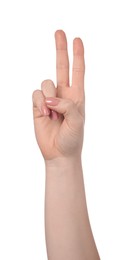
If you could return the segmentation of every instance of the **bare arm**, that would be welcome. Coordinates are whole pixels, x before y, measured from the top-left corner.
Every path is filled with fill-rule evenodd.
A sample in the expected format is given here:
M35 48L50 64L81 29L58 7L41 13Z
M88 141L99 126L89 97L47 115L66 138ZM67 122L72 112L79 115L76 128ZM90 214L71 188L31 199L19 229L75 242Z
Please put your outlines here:
M82 167L80 158L75 158L72 160L59 160L53 163L49 163L46 167L46 185L45 208L45 217L46 237L47 249L49 260L98 260L99 257L94 240L91 229L87 212L86 201L85 196Z
M41 85L41 90L34 91L33 96L33 108L35 132L37 141L45 161L46 171L45 204L45 229L47 252L49 260L99 260L99 256L97 250L91 230L89 219L87 211L82 169L81 156L83 142L85 115L84 75L85 69L83 41L79 38L75 38L73 42L73 55L72 78L72 86L69 85L69 64L66 34L60 30L55 33L56 51L57 86L50 80L43 81Z

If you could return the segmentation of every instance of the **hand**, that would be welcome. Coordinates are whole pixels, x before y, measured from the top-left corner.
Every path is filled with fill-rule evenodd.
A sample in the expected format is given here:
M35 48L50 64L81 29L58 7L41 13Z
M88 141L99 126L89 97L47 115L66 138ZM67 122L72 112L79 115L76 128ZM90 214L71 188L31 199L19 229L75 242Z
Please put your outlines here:
M41 90L35 90L33 93L33 109L34 121L35 133L38 144L43 156L45 160L49 160L54 159L61 157L71 157L80 155L82 149L84 128L85 116L85 108L84 85L85 64L84 59L84 49L82 41L80 38L75 38L73 42L73 56L72 79L72 85L70 88L69 79L69 63L67 47L67 41L65 33L61 30L55 31L56 53L56 62L57 86L55 89L54 83L50 80L46 80L42 82L41 86Z

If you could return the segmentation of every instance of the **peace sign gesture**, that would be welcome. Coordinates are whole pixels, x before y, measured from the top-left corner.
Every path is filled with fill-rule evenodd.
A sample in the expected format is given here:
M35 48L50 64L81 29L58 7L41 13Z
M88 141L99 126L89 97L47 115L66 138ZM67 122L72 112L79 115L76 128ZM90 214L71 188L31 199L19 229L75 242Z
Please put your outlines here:
M70 86L69 81L69 61L67 47L67 41L65 33L61 30L55 31L56 55L56 68L57 84L56 88L51 80L44 80L41 85L41 90L35 90L33 93L33 107L34 123L36 138L41 151L46 161L57 158L61 157L65 157L80 156L82 148L83 140L83 135L85 116L85 108L84 85L84 76L85 70L84 53L84 49L82 41L80 38L75 38L73 42L73 55L72 78L72 86Z

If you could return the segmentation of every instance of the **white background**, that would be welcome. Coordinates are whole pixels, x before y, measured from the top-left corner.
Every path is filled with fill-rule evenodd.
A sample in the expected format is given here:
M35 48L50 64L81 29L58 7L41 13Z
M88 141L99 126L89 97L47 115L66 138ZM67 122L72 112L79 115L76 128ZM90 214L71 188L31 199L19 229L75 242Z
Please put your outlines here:
M132 246L132 201L132 184L131 180L132 170L132 14L131 1L125 0L107 0L73 1L15 0L2 0L0 4L0 260L6 260L10 259L17 260L47 260L44 233L44 196L45 174L44 162L35 140L32 115L32 91L40 87L41 81L49 78L56 82L54 32L58 29L62 29L66 32L69 46L69 57L72 65L72 42L75 37L82 37L85 48L86 72L85 80L86 100L86 114L85 135L83 153L83 165L86 193L91 224L98 249L102 260L132 260Z

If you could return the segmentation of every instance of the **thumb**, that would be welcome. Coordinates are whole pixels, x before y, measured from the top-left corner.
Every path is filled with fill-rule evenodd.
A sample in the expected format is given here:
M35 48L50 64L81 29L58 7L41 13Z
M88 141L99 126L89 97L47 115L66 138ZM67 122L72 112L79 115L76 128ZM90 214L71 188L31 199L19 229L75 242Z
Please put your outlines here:
M78 110L78 108L76 104L70 99L55 98L51 97L47 97L45 100L47 107L54 109L54 111L55 111L63 115L66 120L67 122L68 120L68 125L72 127L77 127L81 125L79 124L83 125L84 121L83 117L82 116Z

